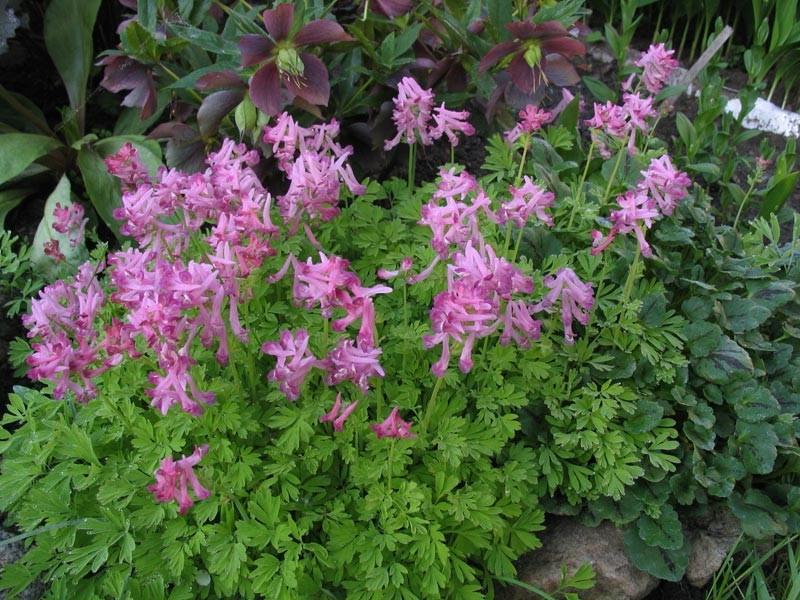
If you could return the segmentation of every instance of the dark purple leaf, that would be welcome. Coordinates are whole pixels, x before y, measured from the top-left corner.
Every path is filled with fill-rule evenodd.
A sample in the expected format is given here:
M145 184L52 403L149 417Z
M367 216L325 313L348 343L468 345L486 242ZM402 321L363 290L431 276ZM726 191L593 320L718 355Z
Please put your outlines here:
M353 40L336 21L330 20L315 20L304 25L293 39L293 44L298 47L309 45L315 45Z
M536 37L537 29L536 25L530 22L520 21L506 23L507 30L511 33L514 38L524 40Z
M543 39L553 37L569 36L569 33L563 25L557 21L546 21L548 22L540 23L535 25L535 32L532 37Z
M250 81L250 96L255 106L268 115L273 116L277 115L281 110L283 103L281 96L281 83L277 67L274 62L270 62L255 73Z
M372 10L385 16L392 18L400 16L410 11L413 6L412 0L374 0L371 6Z
M149 138L156 139L180 138L184 140L191 139L198 136L197 131L190 126L177 121L170 121L157 125L148 135Z
M197 81L195 86L197 90L205 92L222 89L227 89L246 88L245 84L236 72L229 70L208 73L200 77Z
M561 87L575 85L580 81L580 77L571 63L565 58L559 54L548 54L542 62L542 69L550 82L557 86Z
M197 117L197 121L200 132L203 137L207 137L213 134L218 130L220 122L229 113L241 102L244 96L244 90L223 90L212 93L204 99L198 110Z
M286 86L290 92L312 104L317 105L327 106L330 93L330 89L328 73L327 69L320 59L313 55L303 52L300 56L304 66L304 72L302 77L289 77L285 78Z
M568 58L575 56L581 56L585 55L586 49L585 45L577 39L570 37L559 37L542 41L541 46L543 50L546 54L560 54Z
M261 63L268 58L271 51L275 45L266 37L259 34L246 34L239 38L238 45L241 56L241 66L246 67Z
M121 105L141 108L140 117L145 119L152 115L157 105L157 94L152 72L150 68L128 57L116 55L106 57L97 64L105 65L104 76L101 82L102 87L113 93L117 93L124 90L130 90L123 100Z
M479 72L484 72L493 66L503 58L515 52L521 48L520 43L516 41L506 41L498 44L488 51L486 55L481 60L478 68Z
M294 18L294 8L292 3L283 3L273 9L264 11L263 16L264 23L267 30L275 42L278 42L287 39L291 31Z

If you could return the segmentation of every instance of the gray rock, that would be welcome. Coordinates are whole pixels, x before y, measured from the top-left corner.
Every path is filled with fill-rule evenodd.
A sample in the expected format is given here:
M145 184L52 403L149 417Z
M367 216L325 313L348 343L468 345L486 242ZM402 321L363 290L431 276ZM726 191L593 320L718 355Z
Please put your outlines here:
M0 572L2 572L7 564L13 563L25 554L26 550L23 541L0 545ZM20 600L36 600L43 595L44 589L40 582L35 582L16 597ZM6 540L15 536L17 534L7 531L0 526L0 541ZM0 590L0 600L5 597L5 593Z
M714 511L706 523L701 523L686 532L692 544L689 560L686 572L686 578L693 587L704 587L721 566L727 554L736 543L741 532L741 528L739 522L733 514L727 509L720 507Z
M658 580L650 575L635 568L626 556L622 532L607 521L595 528L586 527L574 519L560 518L548 524L547 529L540 534L543 547L524 556L518 565L518 579L549 592L555 591L561 579L561 566L565 565L569 574L574 573L582 564L590 563L596 574L596 584L593 589L580 594L581 600L639 600L651 592L658 584ZM515 600L539 599L536 595L518 588L510 591L509 598Z

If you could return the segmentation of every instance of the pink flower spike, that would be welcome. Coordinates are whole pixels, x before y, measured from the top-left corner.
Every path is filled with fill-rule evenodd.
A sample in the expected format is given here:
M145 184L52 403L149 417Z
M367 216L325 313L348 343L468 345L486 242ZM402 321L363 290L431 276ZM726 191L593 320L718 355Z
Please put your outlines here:
M391 270L382 268L377 271L377 275L379 278L387 280L392 279L403 273L409 272L413 265L413 259L410 257L406 257L402 259L399 269Z
M300 389L307 375L313 367L319 366L319 362L311 353L309 347L309 334L305 329L299 329L295 334L287 330L281 332L279 342L267 342L262 345L261 351L276 357L278 362L275 368L268 374L268 378L272 381L278 382L279 387L289 400L296 401L300 394Z
M653 201L644 193L640 191L630 191L616 199L621 208L611 213L610 220L613 225L607 241L597 237L595 233L592 234L594 239L592 254L597 254L607 247L610 242L617 233L634 233L638 241L640 250L643 256L652 257L652 251L645 238L644 229L649 229L653 223L660 215Z
M402 142L413 144L418 141L423 145L430 145L433 141L430 134L430 121L432 114L434 95L430 89L423 89L412 77L404 77L398 85L397 95L394 99L394 109L392 118L397 128L397 134L393 139L385 141L384 150L390 150Z
M350 381L354 384L365 394L369 391L369 377L383 377L385 373L379 361L382 350L371 346L354 344L352 340L342 338L337 345L321 363L322 368L326 369L327 373L325 379L327 385L337 385L345 381Z
M503 224L510 220L516 227L523 228L533 213L538 219L550 227L555 226L552 217L544 210L554 203L555 197L553 193L545 191L533 182L529 176L525 176L523 185L518 188L511 186L509 189L512 195L512 200L501 205L498 215L499 222Z
M640 94L631 94L627 93L623 95L623 103L622 108L629 118L630 126L645 133L649 130L649 125L648 120L657 116L657 112L653 106L653 97L642 98Z
M121 188L123 192L131 191L141 185L149 182L149 175L143 163L141 162L138 151L130 142L126 142L116 153L108 156L104 160L107 169L109 173L119 179L121 183Z
M575 320L584 325L588 324L590 313L594 305L594 298L592 285L588 283L583 283L570 268L561 268L555 276L549 276L544 279L544 285L550 289L542 301L532 307L534 311L550 310L560 298L562 307L562 320L566 344L574 344L574 335L571 323Z
M177 461L169 457L164 458L155 473L156 482L147 488L154 495L156 502L169 502L174 500L178 502L180 514L184 514L193 506L194 502L189 494L190 485L197 500L202 500L209 497L210 491L202 486L193 470L208 451L209 445L196 446L192 454Z
M531 104L530 104L518 112L519 122L510 130L505 132L504 136L507 142L512 143L525 133L530 134L537 132L546 124L553 120L554 114Z
M475 129L467 120L469 117L469 111L452 111L446 108L444 102L434 110L433 117L436 126L430 131L431 138L435 140L440 138L444 135L446 135L452 146L457 146L459 142L457 134L462 133L466 136L471 136L475 134Z
M651 45L648 49L634 64L643 69L642 79L648 91L652 94L657 94L668 81L672 74L678 66L678 62L674 57L674 50L667 50L663 43Z
M331 422L335 432L339 432L343 430L344 424L348 417L354 412L358 405L358 401L350 403L342 409L341 406L341 392L336 397L335 402L331 410L320 418L320 422Z
M371 428L375 433L378 439L387 437L408 439L416 437L411 431L411 423L404 421L399 415L399 408L395 407L386 419L381 423L371 424Z
M688 188L691 184L691 180L686 173L676 170L667 154L659 158L652 159L647 169L641 172L643 178L639 183L637 188L640 192L647 193L654 199L662 213L667 216L672 215L678 203L688 195Z

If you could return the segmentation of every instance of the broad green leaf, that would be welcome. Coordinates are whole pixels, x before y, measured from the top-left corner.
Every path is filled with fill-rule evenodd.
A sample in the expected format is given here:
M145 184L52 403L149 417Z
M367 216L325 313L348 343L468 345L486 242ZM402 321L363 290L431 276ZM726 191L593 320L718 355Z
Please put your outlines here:
M697 459L693 466L693 472L696 479L701 485L707 489L709 494L721 497L728 497L732 492L736 482L748 474L742 463L732 456L720 454L712 457L709 464Z
M158 0L137 0L137 18L138 20L144 28L154 34L157 22L158 12Z
M686 346L690 351L693 357L702 358L707 356L718 347L722 336L722 331L716 324L703 321L688 323L683 329L683 333L686 339Z
M709 356L699 360L694 367L696 373L701 377L713 383L726 383L733 376L753 373L753 364L749 354L735 342L724 335L719 345Z
M488 11L489 23L497 36L502 40L508 39L510 35L505 25L512 21L513 17L513 4L512 0L495 0L488 3Z
M750 298L760 305L770 310L774 310L784 305L794 299L796 295L794 289L797 284L790 281L771 281L751 294Z
M777 455L778 437L770 423L750 423L743 421L739 421L736 426L736 443L740 450L740 457L744 466L752 474L768 474L772 471Z
M624 543L627 555L635 567L660 579L671 581L679 581L683 578L688 562L690 546L689 541L684 539L680 548L672 550L650 546L640 538L637 527L631 527L624 534Z
M727 328L736 333L742 333L757 328L769 318L771 314L770 310L752 300L743 298L736 298L722 303L727 321Z
M61 144L57 139L41 135L21 133L0 134L0 185L20 174L32 163L49 152L61 146Z
M758 423L780 414L780 405L774 396L765 387L759 386L748 386L737 390L728 396L728 402L733 405L737 416L744 421L752 423Z
M68 264L76 266L88 258L88 253L83 243L73 246L70 242L68 234L57 232L53 227L55 220L54 211L57 205L65 208L72 205L70 183L66 175L63 175L58 184L45 203L44 213L37 229L31 249L31 260L33 264L47 275L54 275L57 270L57 265L51 257L45 254L45 244L52 241L57 241L61 253Z
M678 550L684 546L684 538L681 523L675 510L670 505L665 505L661 507L661 513L657 520L647 515L643 515L638 519L637 524L639 537L649 546L655 546L668 550Z
M637 404L637 412L625 422L625 429L634 434L647 432L651 430L658 424L662 417L664 412L663 408L659 403L648 400L640 400Z
M83 132L87 84L93 58L92 34L101 0L52 0L47 9L44 20L44 38L48 53L55 64L67 90L71 108L77 113L79 130Z
M592 95L601 102L615 102L617 97L617 93L597 78L589 76L583 76L582 81Z
M740 520L744 533L757 539L762 539L772 535L785 535L787 532L786 519L780 508L764 493L755 489L749 489L743 495L738 493L733 494L729 501L729 506L736 517Z
M4 229L4 220L8 213L21 203L23 199L31 194L34 190L27 188L0 190L0 229Z
M681 310L687 318L693 321L701 321L707 319L710 315L713 309L713 303L709 298L700 296L693 296L684 301L681 306Z

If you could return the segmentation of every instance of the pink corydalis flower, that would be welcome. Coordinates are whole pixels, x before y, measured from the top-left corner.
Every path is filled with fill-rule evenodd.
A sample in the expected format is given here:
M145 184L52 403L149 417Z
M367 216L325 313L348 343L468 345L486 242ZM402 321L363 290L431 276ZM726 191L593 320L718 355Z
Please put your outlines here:
M396 438L403 438L407 439L415 437L411 430L411 423L404 421L399 415L399 408L395 407L383 422L371 424L371 427L377 438L383 438L387 437Z
M647 169L641 172L643 179L639 182L637 189L642 192L647 193L654 199L662 213L667 216L672 215L679 202L688 195L688 189L691 184L691 180L686 173L678 170L674 166L667 154L659 158L652 159Z
M537 132L546 124L552 121L554 117L553 113L547 111L530 104L518 112L519 121L514 128L504 133L505 138L508 143L512 143L524 134L531 134Z
M398 85L397 95L394 99L394 109L392 117L398 132L395 137L386 141L384 149L389 150L403 142L413 144L418 141L424 145L430 145L433 141L431 136L429 123L432 116L434 97L432 90L422 88L412 77L404 77Z
M591 311L594 305L593 289L591 284L582 282L570 268L561 268L555 276L549 276L544 279L544 285L550 289L542 301L532 307L534 311L550 310L560 299L565 342L573 345L575 338L571 324L576 320L584 326L588 324Z
M471 136L475 134L475 129L468 121L469 115L469 111L453 111L446 108L444 102L434 110L433 117L435 125L430 132L431 139L439 139L445 134L453 147L459 144L458 133L462 133L466 136Z
M674 50L667 50L663 43L651 45L648 49L634 64L643 69L642 79L648 91L652 94L657 94L663 87L678 66L678 62L674 57Z
M524 176L523 185L517 188L511 186L509 189L513 198L508 202L503 203L497 214L500 224L510 221L518 228L523 228L532 215L534 215L549 227L555 226L552 216L547 213L545 209L551 206L555 199L554 193L546 191L534 183L529 176Z
M648 120L657 116L657 113L653 106L653 97L644 98L639 94L626 93L623 96L622 110L627 114L629 121L631 130L638 130L646 133L649 129L649 125Z
M140 185L149 182L149 175L143 163L141 162L139 154L135 147L128 141L115 153L105 158L104 161L108 172L120 180L121 188L123 192L131 191Z
M348 417L354 412L358 405L358 401L347 404L343 409L342 404L341 392L336 397L334 404L329 412L320 417L320 422L328 422L332 423L335 432L339 432L343 430L344 424Z
M660 215L653 202L646 194L640 191L630 191L616 199L621 208L613 212L610 217L613 226L605 238L601 232L594 230L592 234L593 241L591 254L596 255L605 250L613 241L618 233L634 233L639 244L639 248L643 256L652 257L652 250L645 238L644 229L649 229L653 223Z
M164 503L174 501L178 503L180 514L184 514L193 506L194 502L189 493L190 485L197 500L204 500L210 496L210 491L201 485L193 469L208 452L209 445L196 446L192 454L177 461L169 457L164 458L155 473L156 482L147 488L154 496L156 501Z
M369 391L369 377L383 377L385 373L379 361L382 350L365 344L356 345L352 340L342 339L319 365L327 371L325 378L326 384L330 386L337 385L345 381L350 381L355 385L365 394Z
M307 375L313 367L318 366L319 362L311 353L309 346L309 333L305 330L300 328L296 333L286 330L282 331L278 342L273 341L264 343L261 349L263 353L276 357L278 362L275 368L269 372L268 377L270 381L278 382L279 387L289 400L297 400L300 394L300 389Z
M83 241L84 237L85 226L88 222L88 218L84 218L85 211L82 205L75 203L70 204L69 206L63 207L60 203L56 203L53 213L54 220L53 225L53 229L58 232L67 236L70 246L74 248Z
M401 262L399 268L395 270L391 270L382 268L377 271L377 276L382 279L388 280L396 277L401 274L408 272L413 267L413 259L410 257L404 257Z
M65 256L61 251L59 241L55 239L47 241L43 246L43 251L45 255L50 257L57 263L65 260Z

